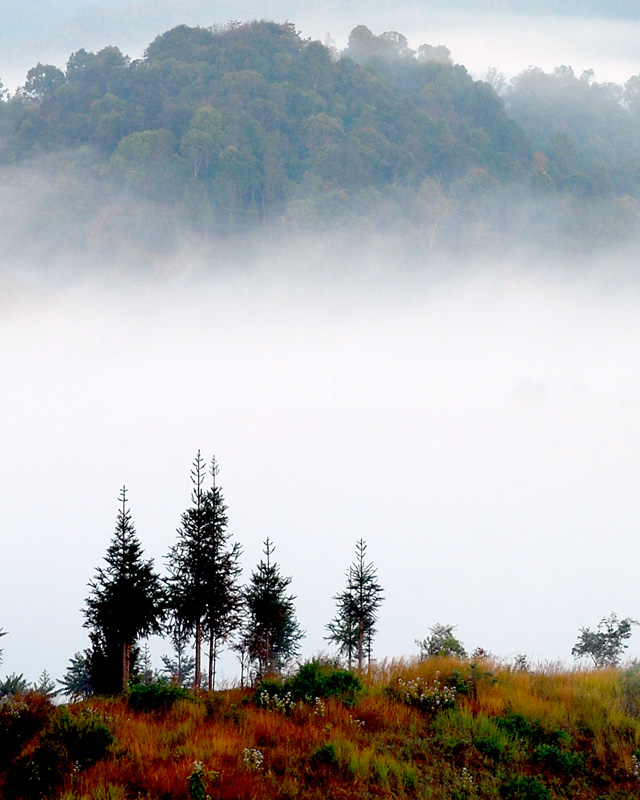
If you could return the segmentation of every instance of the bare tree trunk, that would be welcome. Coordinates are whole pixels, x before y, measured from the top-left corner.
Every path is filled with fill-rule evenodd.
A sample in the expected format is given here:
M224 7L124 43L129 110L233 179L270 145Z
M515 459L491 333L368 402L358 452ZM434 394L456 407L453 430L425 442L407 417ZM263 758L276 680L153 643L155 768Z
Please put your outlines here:
M127 643L123 643L122 648L122 690L126 692L130 677L130 659L131 645Z
M212 631L210 632L209 641L209 660L208 683L208 687L209 691L213 691L215 688L215 679L217 655L217 639Z
M196 660L195 664L194 687L196 690L200 688L201 680L201 647L202 633L201 622L199 619L196 624L195 635L195 656Z

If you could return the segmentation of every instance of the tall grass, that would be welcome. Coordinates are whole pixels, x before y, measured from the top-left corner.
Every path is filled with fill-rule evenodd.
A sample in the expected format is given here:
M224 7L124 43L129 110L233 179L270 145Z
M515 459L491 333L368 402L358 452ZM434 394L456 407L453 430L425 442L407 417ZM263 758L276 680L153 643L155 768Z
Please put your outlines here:
M336 697L302 699L288 704L269 703L261 708L252 691L235 689L179 700L165 712L135 712L125 699L88 701L71 709L73 714L89 713L105 721L116 739L106 758L79 771L69 771L52 800L189 800L189 778L198 769L197 785L213 800L300 800L380 798L431 798L435 800L511 800L561 800L629 800L640 797L640 720L640 681L617 670L567 670L548 664L523 672L490 661L476 662L434 658L383 662L362 675L364 689L351 701ZM435 681L450 688L455 699L447 708L413 702L396 687L408 684L431 687Z

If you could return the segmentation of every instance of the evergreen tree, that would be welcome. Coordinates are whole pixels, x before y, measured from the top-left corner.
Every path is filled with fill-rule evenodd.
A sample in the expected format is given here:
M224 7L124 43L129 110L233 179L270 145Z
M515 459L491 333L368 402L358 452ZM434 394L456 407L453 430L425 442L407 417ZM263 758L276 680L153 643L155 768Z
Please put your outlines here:
M69 697L71 702L75 702L86 699L93 695L94 691L89 666L89 659L86 653L77 652L70 660L70 665L67 667L65 675L62 679L57 682L62 686L61 693Z
M260 561L256 570L252 573L250 583L244 594L246 606L247 620L243 641L249 654L250 661L256 665L258 676L279 672L288 661L299 654L299 644L304 635L296 619L294 605L295 596L285 593L292 579L281 576L279 566L270 560L275 549L267 537L264 551L266 559Z
M238 584L240 547L237 543L229 547L228 519L221 489L216 483L218 468L214 457L211 468L213 483L209 490L205 490L204 483L206 470L199 450L190 471L193 485L192 506L182 514L182 524L178 531L178 542L170 550L168 560L170 573L169 584L174 626L179 625L184 632L195 637L195 661L194 684L199 687L202 681L202 643L205 635L209 640L209 688L214 688L215 664L220 644L227 640L240 623L239 611L242 599Z
M199 449L190 472L193 488L191 497L192 505L182 513L181 526L177 532L179 541L170 549L168 560L170 574L169 583L169 597L174 619L195 636L195 665L194 686L201 687L201 658L203 621L206 611L206 592L205 518L204 495L205 466Z
M122 487L119 499L121 506L118 512L115 533L105 556L106 568L97 568L95 577L89 584L91 591L84 610L85 626L91 629L92 648L89 653L89 666L95 691L116 692L119 685L124 691L129 681L137 652L135 644L139 638L161 631L161 624L165 606L165 596L161 581L154 571L152 560L146 561L127 506L126 488Z
M195 658L187 653L189 635L181 621L174 616L169 626L170 637L175 655L174 659L164 654L161 658L163 666L161 671L166 674L173 683L184 687L194 683Z
M347 572L347 586L344 591L334 596L337 604L337 613L333 620L326 626L329 633L325 638L337 645L340 653L347 658L350 669L355 655L357 659L358 669L362 670L365 657L370 665L373 640L376 630L377 613L383 598L383 589L377 581L377 571L372 563L365 563L366 543L361 538L356 545L356 559Z
M204 622L208 637L209 651L208 686L210 691L215 688L216 664L220 645L228 640L241 623L242 593L239 583L241 546L236 542L229 548L230 534L227 530L227 515L221 489L215 482L219 469L214 456L210 470L213 481L211 489L205 494L204 501L206 525L206 545L207 567L205 575L206 593L206 610Z
M7 634L7 632L0 629L0 637L1 637ZM4 650L0 649L0 664L2 663L2 659L3 651Z

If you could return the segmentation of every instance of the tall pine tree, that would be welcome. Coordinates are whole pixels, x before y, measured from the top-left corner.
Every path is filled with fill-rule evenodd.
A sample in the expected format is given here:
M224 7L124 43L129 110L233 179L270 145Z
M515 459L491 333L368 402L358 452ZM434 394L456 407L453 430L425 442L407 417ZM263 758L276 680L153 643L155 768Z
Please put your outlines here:
M356 559L347 572L347 586L344 591L334 596L337 606L336 617L326 626L329 633L325 638L337 645L340 653L347 658L349 669L356 657L358 669L362 670L365 658L370 664L373 638L376 632L377 613L383 598L383 590L377 579L377 571L372 563L366 563L366 543L361 538L356 545Z
M211 473L213 481L210 489L205 489L206 470L204 461L199 450L190 473L193 485L191 506L182 515L182 524L178 531L178 541L171 549L168 556L170 601L174 622L195 638L195 662L194 685L199 688L202 683L202 640L207 637L209 648L209 689L214 687L216 660L220 644L227 640L240 623L241 592L238 584L240 548L239 544L229 545L230 534L227 530L228 520L221 490L216 481L218 470L216 460L212 460Z
M118 499L121 505L117 515L115 532L105 556L106 568L97 568L95 578L88 584L91 590L84 609L85 626L89 628L92 647L88 654L93 685L96 691L115 692L128 686L135 660L135 644L139 638L161 631L166 598L161 581L154 571L152 560L144 560L141 545L137 537L127 502L127 488L123 486Z
M296 620L294 604L295 596L287 594L287 589L291 582L291 577L283 577L277 564L270 559L275 548L267 537L264 550L265 556L251 576L251 581L244 593L246 606L247 620L243 640L252 662L256 665L258 678L270 673L279 673L287 662L299 654L300 642L304 635Z
M214 456L210 468L212 479L212 486L206 493L204 499L206 526L206 550L207 566L205 575L206 593L206 609L204 623L208 638L209 655L208 676L208 689L212 691L215 687L216 666L220 648L240 626L242 619L241 612L243 601L242 592L239 584L241 547L237 542L230 545L230 534L227 529L228 520L221 489L217 483L218 465Z

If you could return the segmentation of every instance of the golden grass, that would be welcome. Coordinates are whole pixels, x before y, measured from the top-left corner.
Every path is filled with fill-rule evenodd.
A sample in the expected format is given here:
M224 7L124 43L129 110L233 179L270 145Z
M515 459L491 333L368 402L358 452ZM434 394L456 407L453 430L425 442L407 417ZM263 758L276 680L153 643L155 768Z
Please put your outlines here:
M464 800L499 799L504 786L518 774L538 782L549 790L551 800L597 800L601 797L623 800L640 797L640 781L634 774L634 755L640 744L640 722L628 714L619 670L566 670L550 664L526 673L489 661L476 664L446 659L401 659L380 663L363 676L365 690L352 708L330 698L319 704L299 704L287 714L256 707L250 691L234 689L179 702L166 714L133 713L124 700L91 700L85 704L101 715L113 730L116 740L109 757L81 773L67 776L62 792L54 800L181 800L189 799L188 780L196 762L202 763L210 800L321 800L359 800L364 797ZM457 674L467 689L458 694L454 707L432 714L409 706L387 691L401 680L444 681ZM263 762L253 769L244 751L260 751Z

